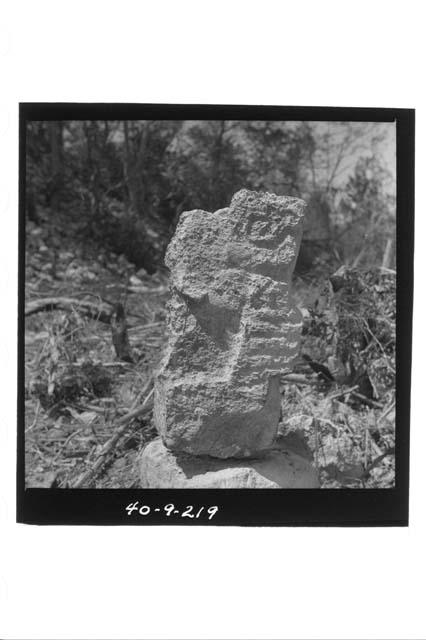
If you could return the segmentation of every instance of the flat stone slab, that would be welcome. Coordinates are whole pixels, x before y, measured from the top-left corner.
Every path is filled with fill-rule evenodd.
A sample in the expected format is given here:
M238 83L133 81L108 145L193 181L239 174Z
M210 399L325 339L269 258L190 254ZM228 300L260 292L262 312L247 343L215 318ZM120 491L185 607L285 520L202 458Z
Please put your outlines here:
M263 488L280 489L300 489L319 488L318 476L311 463L305 458L283 447L278 439L275 447L261 457L249 459L228 459L222 460L206 456L197 457L182 453L173 452L166 448L159 437L148 444L143 451L139 459L140 473L140 487L145 488L178 488L225 489Z

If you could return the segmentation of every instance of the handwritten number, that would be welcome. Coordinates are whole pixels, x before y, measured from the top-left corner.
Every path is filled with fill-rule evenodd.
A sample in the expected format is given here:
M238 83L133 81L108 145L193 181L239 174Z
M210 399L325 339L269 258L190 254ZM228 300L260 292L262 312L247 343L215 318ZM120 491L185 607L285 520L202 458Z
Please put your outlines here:
M147 505L142 505L144 506L140 507L139 512L140 515L147 515L149 514L151 510L149 506Z
M170 503L164 507L164 509L166 512L167 516L170 516L173 512L175 508L174 504Z
M129 516L130 516L133 511L138 509L138 506L139 502L137 501L134 503L130 503L126 508L127 511Z
M217 512L219 508L216 506L211 506L207 511L209 515L209 519L210 521Z
M151 507L147 505L139 506L139 501L137 501L128 504L125 508L129 516L136 510L141 516L148 516L151 512ZM187 505L185 509L181 514L181 517L199 518L206 507L200 507L196 514L193 513L194 505ZM179 511L175 509L175 506L172 502L162 507L168 517L174 514L179 514ZM208 519L211 520L218 511L220 507L216 506L211 506L207 509ZM161 509L157 508L154 510L158 511Z

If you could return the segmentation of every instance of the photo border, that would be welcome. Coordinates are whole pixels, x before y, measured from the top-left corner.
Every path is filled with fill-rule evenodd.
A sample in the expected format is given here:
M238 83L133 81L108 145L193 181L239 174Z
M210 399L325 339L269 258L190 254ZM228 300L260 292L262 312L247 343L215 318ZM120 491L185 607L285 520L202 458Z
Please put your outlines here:
M414 109L211 105L188 105L101 103L19 103L19 252L18 283L18 402L17 465L17 522L32 524L94 525L287 526L407 526L409 509L409 454L414 235L414 143L415 113ZM26 122L34 120L139 120L248 120L386 122L396 122L397 238L396 407L395 488L386 489L152 489L25 489L25 379L24 357L25 353L25 220ZM196 513L201 507L218 506L218 511L213 518L182 518L182 511L192 504ZM130 513L126 506L136 503L150 507L150 512L142 516L136 509ZM179 514L168 516L162 508L172 502Z

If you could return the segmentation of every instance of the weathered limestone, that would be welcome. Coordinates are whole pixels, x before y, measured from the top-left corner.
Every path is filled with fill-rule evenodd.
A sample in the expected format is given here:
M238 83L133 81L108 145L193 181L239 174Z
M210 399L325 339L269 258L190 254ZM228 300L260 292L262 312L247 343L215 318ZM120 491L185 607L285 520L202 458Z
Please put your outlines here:
M155 384L154 421L162 440L146 447L142 457L141 477L143 486L166 486L169 480L184 486L260 486L293 486L291 467L283 463L280 477L272 481L265 469L279 466L277 460L287 461L285 454L270 451L275 442L281 409L279 376L289 369L297 353L302 323L301 315L291 300L291 278L301 241L304 201L296 198L242 190L235 194L229 207L212 213L196 210L182 214L164 260L170 271L171 297L168 309L168 340ZM296 464L298 483L311 482L312 478L305 480L301 465ZM204 469L208 477L199 479L199 469ZM181 460L190 471L189 477L181 467ZM207 461L205 456L227 461ZM236 460L249 457L251 461Z
M233 197L230 207L213 213L196 210L182 214L174 236L168 248L165 261L170 270L172 296L169 306L169 339L156 383L155 423L166 444L171 450L220 457L247 457L266 449L275 441L280 413L279 375L287 370L297 352L301 325L301 315L291 302L290 282L301 238L304 202L300 199L250 192L243 189Z
M318 482L316 473L307 459L283 447L278 440L273 448L259 458L247 459L233 459L222 460L217 458L193 456L189 454L173 452L166 448L160 438L149 443L144 452L144 463L141 468L141 485L145 488L211 488L215 489L228 488L282 488L286 489L299 488L306 489L317 488Z

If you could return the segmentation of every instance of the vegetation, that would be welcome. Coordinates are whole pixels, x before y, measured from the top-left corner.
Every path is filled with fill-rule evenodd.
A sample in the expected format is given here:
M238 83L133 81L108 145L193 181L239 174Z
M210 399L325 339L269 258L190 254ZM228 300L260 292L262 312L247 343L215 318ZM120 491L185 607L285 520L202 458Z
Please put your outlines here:
M165 303L167 299L167 273L161 261L181 211L198 208L212 211L227 205L234 192L242 187L304 197L309 205L304 237L294 279L295 299L304 312L305 324L300 358L291 374L283 377L283 417L281 428L290 445L311 451L324 487L390 487L394 481L395 267L395 187L391 167L392 134L386 125L347 123L200 121L99 121L41 122L28 123L26 168L26 473L28 486L74 486L129 487L138 480L134 462L139 449L156 434L151 422L152 376L164 339Z

